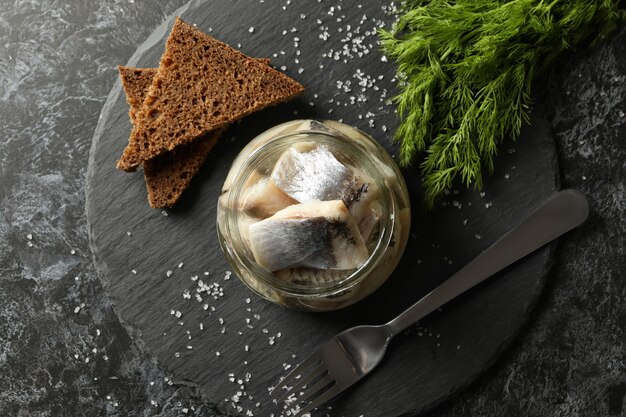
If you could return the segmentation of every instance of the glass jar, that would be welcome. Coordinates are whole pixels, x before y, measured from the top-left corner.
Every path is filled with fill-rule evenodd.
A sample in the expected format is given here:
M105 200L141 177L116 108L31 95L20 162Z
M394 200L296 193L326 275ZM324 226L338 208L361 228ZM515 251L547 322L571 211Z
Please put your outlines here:
M373 292L388 278L397 265L406 246L410 229L410 205L406 185L397 166L387 151L368 135L350 126L334 121L296 120L273 127L255 138L243 149L235 160L224 183L217 210L217 227L220 245L234 271L250 289L265 299L290 308L313 311L323 311L339 309L355 303ZM294 146L324 146L341 162L357 168L376 182L377 198L376 205L380 215L367 243L369 256L363 265L352 270L324 274L333 275L332 279L308 281L291 279L263 268L255 261L248 238L248 227L258 220L242 210L245 190L260 179L269 177L277 160L286 150Z

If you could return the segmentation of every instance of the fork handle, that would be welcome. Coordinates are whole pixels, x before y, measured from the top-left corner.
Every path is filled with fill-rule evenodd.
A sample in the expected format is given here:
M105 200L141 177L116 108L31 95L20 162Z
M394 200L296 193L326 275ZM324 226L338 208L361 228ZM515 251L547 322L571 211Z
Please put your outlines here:
M446 303L508 266L570 230L583 223L588 215L588 205L584 196L576 190L568 189L560 192L553 196L522 222L503 236L460 270L394 319L384 325L390 336L394 336Z

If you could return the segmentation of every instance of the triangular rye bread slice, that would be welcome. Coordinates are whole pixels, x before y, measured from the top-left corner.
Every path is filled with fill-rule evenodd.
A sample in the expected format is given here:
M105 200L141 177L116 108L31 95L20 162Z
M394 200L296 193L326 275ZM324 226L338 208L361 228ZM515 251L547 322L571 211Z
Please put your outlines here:
M149 205L154 208L172 207L189 184L202 165L221 133L221 129L218 130L164 154L145 162L144 167L144 177L148 193ZM119 70L123 86L130 109L129 115L134 126L139 109L158 69L144 68L132 68L119 66Z
M144 177L148 192L149 205L154 208L172 207L197 173L220 135L221 131L217 131L192 141L158 157L149 160L144 163ZM126 94L127 101L130 107L129 114L132 123L135 124L136 114L139 111L153 79L157 72L157 68L135 68L118 66L123 88ZM258 61L268 65L271 61L266 58L257 58Z
M147 187L149 204L153 208L159 208L172 207L176 202L182 193L189 185L193 177L197 174L204 163L209 153L223 132L222 127L199 138L145 162L143 166L145 182Z
M126 95L126 100L130 107L129 114L132 124L135 124L136 117L154 77L159 69L155 68L141 68L118 66L123 89Z
M177 18L166 44L158 71L154 78L140 111L136 113L135 125L124 153L117 166L120 170L133 171L142 163L206 133L226 125L262 108L289 100L303 91L303 87L287 76L243 54L205 34Z

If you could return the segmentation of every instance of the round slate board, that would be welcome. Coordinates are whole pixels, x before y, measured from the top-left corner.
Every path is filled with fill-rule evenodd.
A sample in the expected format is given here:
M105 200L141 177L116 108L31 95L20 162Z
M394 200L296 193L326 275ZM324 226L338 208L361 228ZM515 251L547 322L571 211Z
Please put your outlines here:
M408 170L405 176L413 199L412 233L403 261L387 283L371 297L345 310L320 314L286 310L256 297L234 277L226 280L225 273L229 268L216 239L215 210L220 188L233 158L250 139L277 123L304 117L338 119L370 133L394 154L390 139L397 124L389 99L393 94L393 66L378 53L374 29L380 20L391 20L377 2L360 6L323 2L251 2L216 0L209 2L192 2L177 12L182 18L252 56L272 58L272 64L301 82L308 89L298 100L254 114L227 131L176 208L166 213L148 207L142 173L126 174L114 168L130 133L127 105L118 81L105 104L91 151L87 181L87 215L94 258L120 317L179 382L197 384L210 399L228 410L266 415L275 410L266 392L285 371L334 334L352 325L382 323L396 315L436 286L527 215L558 188L555 147L539 107L534 110L531 125L525 127L520 139L502 152L482 194L474 191L451 192L429 213L422 212L418 173ZM544 286L554 245L535 253L452 302L394 341L383 364L369 377L332 402L332 416L385 416L414 415L444 400L480 375L515 337ZM173 19L169 19L141 46L127 65L145 67L156 66Z

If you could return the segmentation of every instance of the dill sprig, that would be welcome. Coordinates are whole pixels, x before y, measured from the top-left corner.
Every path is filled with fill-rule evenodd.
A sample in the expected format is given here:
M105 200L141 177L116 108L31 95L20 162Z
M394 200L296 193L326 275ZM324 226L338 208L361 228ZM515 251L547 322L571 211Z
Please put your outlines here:
M482 188L484 170L493 172L493 160L499 145L505 138L517 138L524 122L528 121L532 102L531 89L533 80L548 69L565 51L579 45L593 45L607 38L624 19L624 12L619 0L515 0L507 1L485 0L407 0L401 6L399 19L391 31L383 30L379 33L384 53L396 61L399 93L395 100L401 121L394 138L400 143L400 161L403 166L409 165L419 152L426 151L421 166L426 204L430 206L441 193L459 180L468 187Z

